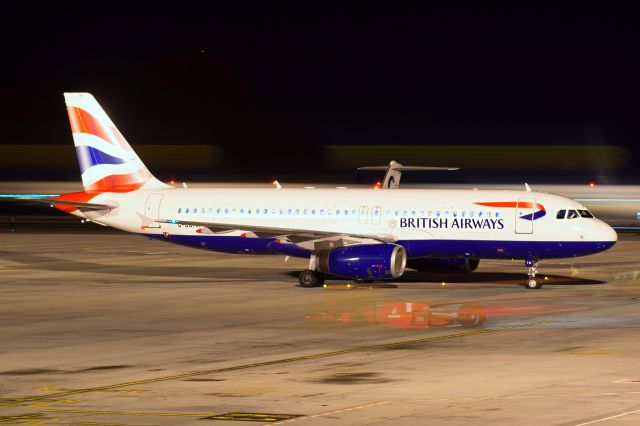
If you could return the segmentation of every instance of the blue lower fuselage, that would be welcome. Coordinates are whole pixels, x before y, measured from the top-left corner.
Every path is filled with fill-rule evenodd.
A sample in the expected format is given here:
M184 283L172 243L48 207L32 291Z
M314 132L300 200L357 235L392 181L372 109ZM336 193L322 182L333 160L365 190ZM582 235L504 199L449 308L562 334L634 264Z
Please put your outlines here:
M539 259L560 258L566 258L589 255L606 250L614 245L613 241L597 242L588 241L572 242L546 241L504 241L482 240L402 240L395 242L405 248L408 258L427 257L444 258L465 257L483 259L524 259L535 258ZM237 236L194 235L146 235L152 238L182 245L228 253L257 254L279 254L306 258L310 257L311 252L298 247L292 244L281 244L274 239L254 238L248 238Z

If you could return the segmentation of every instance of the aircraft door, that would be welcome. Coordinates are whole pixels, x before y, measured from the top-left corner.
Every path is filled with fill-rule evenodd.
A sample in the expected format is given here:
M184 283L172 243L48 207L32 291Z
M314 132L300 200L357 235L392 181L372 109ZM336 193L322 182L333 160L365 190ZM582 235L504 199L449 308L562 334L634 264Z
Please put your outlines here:
M361 224L366 224L368 221L368 207L366 206L360 206L358 216L358 223Z
M533 233L533 219L535 208L536 203L534 198L519 198L516 208L515 223L515 233L520 234L529 234Z
M371 221L372 225L379 225L381 221L381 217L382 211L381 206L373 206L372 209L371 217Z
M159 219L159 211L160 205L164 194L158 193L154 193L149 195L146 201L145 210L145 216L150 219L154 220L154 221Z

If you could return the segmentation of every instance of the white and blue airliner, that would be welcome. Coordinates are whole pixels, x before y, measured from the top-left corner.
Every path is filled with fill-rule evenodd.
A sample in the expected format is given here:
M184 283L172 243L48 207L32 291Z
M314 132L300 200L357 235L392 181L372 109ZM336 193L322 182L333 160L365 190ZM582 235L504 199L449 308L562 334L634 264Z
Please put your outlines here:
M577 202L561 196L530 191L415 189L390 190L397 182L380 189L297 189L179 188L161 182L152 175L92 95L88 93L64 93L85 191L42 199L57 208L93 222L169 242L227 253L278 254L309 259L309 267L299 274L301 287L322 286L326 274L359 281L386 280L400 277L407 267L422 271L475 271L481 259L522 259L528 271L527 288L537 289L543 286L536 278L538 262L543 259L568 258L593 254L611 248L617 240L616 232ZM402 167L391 171L398 174Z

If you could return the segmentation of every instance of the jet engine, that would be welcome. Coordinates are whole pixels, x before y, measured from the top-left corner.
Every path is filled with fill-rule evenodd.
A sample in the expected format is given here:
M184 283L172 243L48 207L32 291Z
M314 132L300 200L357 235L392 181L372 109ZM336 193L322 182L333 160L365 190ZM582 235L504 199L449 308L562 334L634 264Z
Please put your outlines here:
M416 258L407 260L407 267L413 269L424 272L445 273L458 272L469 273L475 271L479 264L480 259L462 258Z
M364 244L358 245L346 246L319 252L316 258L316 268L321 272L354 279L387 279L400 277L404 272L407 260L405 248L395 244Z

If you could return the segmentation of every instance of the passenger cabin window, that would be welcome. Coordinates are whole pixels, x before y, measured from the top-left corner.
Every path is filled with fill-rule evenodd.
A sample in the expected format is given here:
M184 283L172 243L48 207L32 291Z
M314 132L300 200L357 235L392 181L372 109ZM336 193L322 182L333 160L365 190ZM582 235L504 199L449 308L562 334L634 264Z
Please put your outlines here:
M558 210L556 218L559 219L563 219L565 218L566 210Z
M579 217L578 212L574 210L569 210L567 215L567 219L574 219Z

